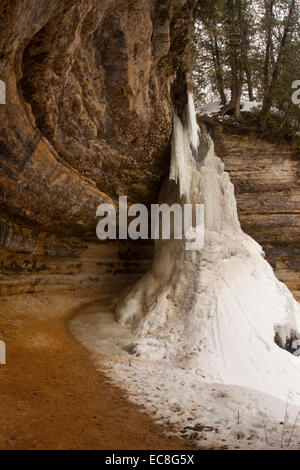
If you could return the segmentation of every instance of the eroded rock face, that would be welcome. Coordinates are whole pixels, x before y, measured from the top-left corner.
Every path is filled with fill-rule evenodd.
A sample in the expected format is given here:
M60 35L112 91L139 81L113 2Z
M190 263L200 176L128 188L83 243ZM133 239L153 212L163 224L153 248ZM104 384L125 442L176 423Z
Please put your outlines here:
M87 240L95 237L95 210L100 203L116 201L119 195L127 195L129 200L149 203L156 199L161 179L167 172L169 163L169 141L172 125L172 115L176 100L176 90L185 86L186 50L193 18L194 0L2 0L0 8L0 79L6 83L6 105L0 105L0 244L12 251L53 255L80 253Z
M238 135L233 132L226 132L219 127L215 132L215 144L218 155L222 157L225 164L225 169L230 172L231 179L234 184L240 219L243 229L263 246L267 259L273 267L278 278L285 283L300 301L300 156L292 150L289 146L274 144L249 136Z
M187 86L185 81L187 50L195 0L2 0L0 7L0 77L6 84L6 105L0 105L0 289L2 295L29 292L71 291L93 295L109 292L109 284L117 291L128 282L134 282L147 267L151 257L151 246L95 243L95 209L101 202L115 202L119 195L127 195L129 200L149 203L156 200L161 180L169 169L169 144L174 106L179 115L184 106L182 99ZM245 230L262 244L279 277L295 292L300 292L299 272L300 268L299 161L289 150L243 137L224 134L224 145L216 149L223 158L235 185L241 221Z

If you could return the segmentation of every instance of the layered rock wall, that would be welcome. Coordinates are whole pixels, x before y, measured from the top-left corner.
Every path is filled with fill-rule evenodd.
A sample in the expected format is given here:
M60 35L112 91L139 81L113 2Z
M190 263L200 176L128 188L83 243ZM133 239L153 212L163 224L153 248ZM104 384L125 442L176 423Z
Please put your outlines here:
M234 184L240 219L243 229L263 246L267 258L273 267L278 278L286 283L297 299L300 300L300 156L287 145L280 145L261 140L253 136L241 135L233 132L229 132L219 127L215 132L215 143L217 152L222 158Z
M2 0L0 7L0 78L6 84L6 105L0 105L0 229L1 293L16 293L24 288L35 291L46 286L47 271L50 290L54 288L58 273L67 278L56 284L59 290L73 284L79 286L81 269L75 267L81 263L85 266L86 278L93 278L98 260L107 259L103 245L95 245L96 209L101 202L115 203L120 195L127 195L130 202L150 203L156 200L161 181L169 166L169 147L173 110L182 106L182 95L179 91L186 88L188 45L196 0ZM85 260L90 257L87 247L93 246L94 266ZM118 249L117 244L112 259L118 264ZM140 255L131 253L128 262L138 259ZM90 284L91 290L95 284L93 279Z

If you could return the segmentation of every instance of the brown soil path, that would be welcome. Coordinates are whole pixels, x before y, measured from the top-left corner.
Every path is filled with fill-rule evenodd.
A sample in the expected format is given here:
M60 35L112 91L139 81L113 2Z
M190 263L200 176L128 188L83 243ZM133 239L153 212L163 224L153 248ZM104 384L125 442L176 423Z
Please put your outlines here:
M52 297L28 295L22 295L12 298L0 299L0 338L6 342L7 350L7 364L0 367L0 449L187 449L193 447L188 442L168 439L163 436L163 429L155 424L142 410L127 401L121 390L107 383L105 377L96 370L86 350L72 338L67 327L67 320L79 304L79 300L61 297Z

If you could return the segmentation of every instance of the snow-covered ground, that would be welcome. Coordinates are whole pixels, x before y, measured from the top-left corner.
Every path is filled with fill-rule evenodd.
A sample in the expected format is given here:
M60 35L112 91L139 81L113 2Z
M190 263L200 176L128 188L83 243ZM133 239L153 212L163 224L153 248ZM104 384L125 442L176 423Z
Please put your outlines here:
M200 116L204 116L205 115L209 117L219 114L223 106L221 105L219 101L214 101L216 102L212 102L205 104L201 105L197 108L197 112ZM262 103L255 101L253 101L241 100L241 111L244 112L252 112L252 111L261 109L262 105Z
M262 103L255 101L253 101L241 100L241 111L244 112L251 112L255 110L260 110L262 107Z
M222 109L222 106L219 101L213 101L208 103L201 105L197 107L197 115L202 116L212 117L218 115ZM248 113L261 110L262 106L261 102L245 100L241 100L241 112L248 112ZM272 107L271 110L272 113L280 115L283 114L276 108Z
M99 370L104 371L110 381L125 390L129 400L140 406L155 419L157 423L166 426L168 436L177 436L192 440L196 445L215 448L242 449L294 449L300 447L300 415L297 419L299 407L292 404L293 392L284 401L249 388L210 382L197 370L178 365L170 367L169 362L164 360L148 360L134 356L126 351L127 346L137 340L128 327L116 324L111 307L101 308L95 306L73 319L71 326L73 333L92 353ZM296 425L293 429L297 417Z
M198 114L202 116L207 115L205 116L211 117L219 113L221 110L223 106L221 105L219 101L216 101L212 102L205 104L202 105L197 108L197 114Z
M288 339L300 338L300 307L284 284L277 280L271 267L264 259L261 247L242 231L239 223L233 187L221 161L215 154L213 143L205 130L198 128L192 99L189 95L189 103L184 124L175 116L172 147L169 193L165 194L167 201L174 193L174 185L177 184L177 199L181 203L197 203L205 205L205 247L196 251L185 250L185 240L164 240L157 243L152 269L118 303L115 313L121 324L117 324L111 312L93 312L74 319L72 328L78 338L91 350L110 378L128 391L130 399L146 407L147 411L167 425L170 431L192 439L200 444L245 448L262 448L287 446L300 405L300 357L296 357L275 343L275 333L284 346ZM297 420L289 448L300 446L300 430ZM288 421L284 418L288 403Z

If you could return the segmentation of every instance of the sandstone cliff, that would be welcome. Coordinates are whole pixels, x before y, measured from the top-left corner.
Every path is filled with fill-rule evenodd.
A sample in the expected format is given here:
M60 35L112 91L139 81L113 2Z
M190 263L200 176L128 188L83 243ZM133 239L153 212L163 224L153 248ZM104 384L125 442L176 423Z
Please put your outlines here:
M162 177L167 173L169 164L169 145L174 106L180 114L186 83L186 58L195 0L33 0L2 0L0 8L0 79L6 83L6 105L0 105L0 228L2 293L39 290L48 282L62 289L67 276L73 276L71 280L91 279L90 288L96 285L100 275L97 266L104 259L123 264L128 248L115 246L113 255L105 255L108 249L95 245L96 207L103 202L116 202L118 195L127 195L129 200L149 203L156 199ZM82 256L82 262L71 262L75 256Z
M95 208L102 202L116 202L118 195L128 195L129 200L148 203L156 200L160 184L169 167L169 147L173 110L181 113L185 92L189 34L193 19L194 0L116 0L3 0L0 7L0 79L6 83L7 103L0 106L0 289L2 295L21 293L68 293L87 296L106 296L138 278L149 264L152 254L152 244L116 243L102 244L95 239ZM222 157L235 185L241 221L245 230L262 244L279 277L300 297L300 280L299 158L287 147L280 147L248 137L216 131L217 152Z
M290 146L270 143L249 135L242 135L222 127L217 127L214 133L214 137L217 153L224 160L226 170L230 172L231 178L234 184L240 219L244 231L250 235L263 246L266 257L275 270L277 277L287 285L299 301L300 299L300 162L300 155L293 151Z

